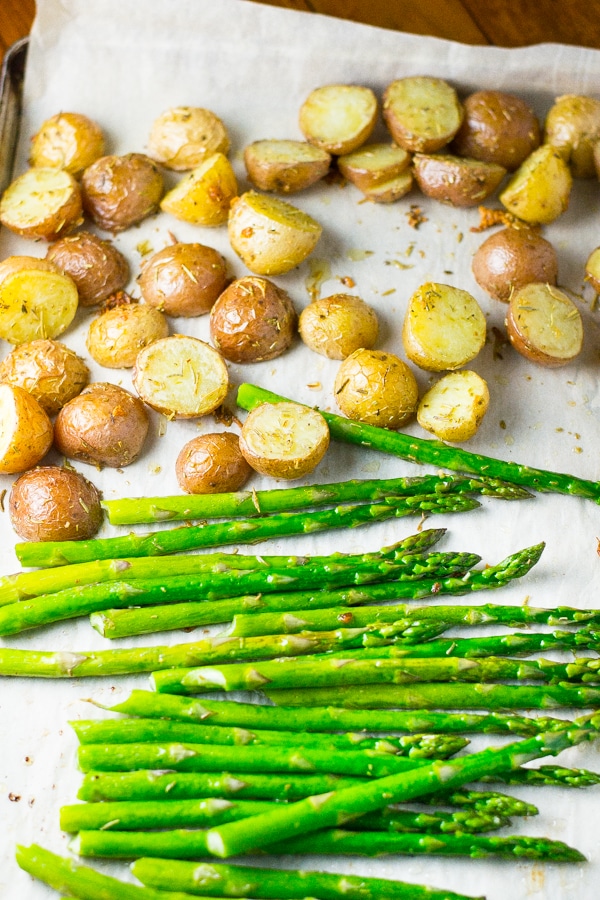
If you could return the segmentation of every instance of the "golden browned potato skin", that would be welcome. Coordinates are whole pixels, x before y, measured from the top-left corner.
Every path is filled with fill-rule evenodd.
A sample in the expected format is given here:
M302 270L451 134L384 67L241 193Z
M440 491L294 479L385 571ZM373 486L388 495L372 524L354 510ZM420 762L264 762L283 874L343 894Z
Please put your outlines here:
M155 253L144 262L138 282L143 298L147 303L168 315L178 317L193 317L208 313L221 293L226 289L228 279L226 261L217 250L203 244L178 242Z
M130 276L129 263L117 247L108 240L104 240L90 232L84 231L65 237L48 247L46 258L54 263L64 273L69 274L77 286L80 306L87 307L96 305L126 286Z
M72 468L56 466L42 466L30 470L21 475L13 484L9 501L9 513L12 526L21 538L29 541L54 541L90 539L97 533L102 523L103 516L99 493L95 486L81 474Z
M249 479L253 471L241 452L239 438L236 434L228 432L216 432L197 436L186 443L178 454L175 467L177 480L182 490L191 494L230 492L239 490Z
M388 352L376 350L358 349L342 362L335 379L334 392L336 401L343 414L349 418L370 424L390 428L397 428L414 417L418 402L418 387L415 376L410 368L402 359Z
M300 335L304 343L315 352L332 359L344 359L356 350L373 347L377 340L379 327L376 311L358 296L342 293L338 293L313 301L301 312L298 325Z
M508 171L515 171L530 153L538 147L541 141L541 130L539 122L533 110L520 98L511 94L494 90L481 90L470 95L463 101L464 119L453 141L452 150L459 155L500 165Z
M149 427L148 414L142 401L123 388L109 383L97 382L90 385L80 394L63 407L55 422L55 445L58 451L68 457L97 465L117 468L129 465L140 455Z
M83 171L81 182L82 200L84 210L99 227L110 232L116 233L124 230L156 212L164 192L164 181L158 165L146 155L138 153L130 153L122 156L108 155L97 160Z
M278 357L290 347L297 329L297 314L288 294L268 279L256 276L246 276L231 283L218 299L211 310L210 323L211 340L226 359L238 363L258 362Z
M556 285L558 276L558 263L556 253L552 245L535 230L527 228L514 228L508 227L490 235L480 246L473 257L472 268L475 279L481 288L493 297L503 302L509 302L512 292L530 282L542 282Z
M61 112L46 120L31 140L30 164L35 167L45 166L63 168L76 177L88 166L105 153L105 144L103 132L98 124L83 114L70 112Z
M110 368L132 368L135 364L138 353L149 344L168 335L169 331L168 323L163 313L151 306L133 302L118 305L103 312L91 321L86 341L88 351L94 360L101 365Z
M0 381L19 386L31 393L49 415L54 415L69 401L79 394L89 381L90 374L86 363L72 350L62 343L51 339L39 339L18 345L0 362Z

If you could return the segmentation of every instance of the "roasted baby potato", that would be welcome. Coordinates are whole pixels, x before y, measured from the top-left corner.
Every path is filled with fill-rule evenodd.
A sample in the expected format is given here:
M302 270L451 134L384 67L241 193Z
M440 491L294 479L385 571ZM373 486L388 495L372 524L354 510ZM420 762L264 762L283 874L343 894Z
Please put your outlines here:
M535 363L549 367L558 367L568 364L581 352L583 340L583 325L580 313L574 302L562 291L552 285L535 283L524 286L512 294L506 319L507 332L512 345L521 355Z
M148 141L147 150L150 157L167 168L177 171L191 170L200 165L206 157L214 153L228 154L230 142L226 127L220 118L211 111L200 107L181 106L168 109L153 122Z
M231 163L223 153L213 153L208 156L165 195L160 204L161 209L183 221L207 227L219 226L227 221L230 206L238 191L237 182Z
M156 212L164 192L164 184L163 177L156 163L147 156L139 153L130 153L121 156L109 155L101 157L85 169L81 179L82 197L84 210L99 228L114 233L121 232Z
M255 276L246 276L232 282L220 296L212 308L210 316L210 332L212 341L225 358L235 363L248 363L264 361L278 357L290 347L296 332L297 314L288 293L267 279Z
M0 223L13 233L28 238L52 241L72 230L82 222L82 197L78 183L68 171L50 167L30 168L9 185L0 200Z
M182 490L191 494L230 492L238 491L249 479L253 471L240 450L239 436L229 432L215 432L196 436L187 442L178 454L175 467L177 480Z
M452 442L464 442L474 436L489 406L489 390L486 382L475 371L464 369L446 374L425 393L419 403L417 411L417 420L421 427L432 433L440 440Z
M74 281L48 260L36 260L30 263L30 257L9 257L0 267L0 337L13 344L28 342L41 338L55 338L67 329L75 317L78 306L78 293Z
M339 155L348 153L362 145L370 136L374 129L377 120L378 104L376 96L370 88L358 85L332 84L317 88L311 92L302 105L299 114L299 126L306 139L312 144L331 154Z
M463 100L464 119L453 141L452 150L458 155L500 165L511 173L539 146L541 139L541 131L539 122L534 112L521 98L509 93L492 89L476 91Z
M94 485L73 468L57 466L44 466L31 469L20 476L12 486L9 502L9 515L13 528L24 541L49 541L80 540L93 538L101 527L103 515L100 494Z
M0 384L0 474L12 474L19 473L31 468L39 463L51 447L53 436L53 428L51 420L33 395L21 387L4 382Z
M168 323L164 314L157 309L146 304L131 302L117 305L102 312L92 320L89 326L86 342L87 349L93 359L100 365L111 368L130 368L134 366L138 353L152 342L167 336L169 332Z
M98 124L83 114L67 112L61 112L46 120L32 139L29 162L32 167L50 167L64 169L76 177L105 153L105 143L103 131Z
M220 353L208 344L196 338L183 335L172 335L151 343L138 354L133 374L133 384L141 399L154 409L171 419L199 417L210 413L223 403L229 387L229 379L226 365Z
M398 428L415 416L418 400L418 385L412 370L403 360L393 354L378 350L358 349L342 362L335 379L334 388L335 399L340 409L348 418L387 428Z
M503 302L508 302L514 290L532 282L556 283L558 275L558 265L557 256L553 246L535 230L527 227L517 228L507 227L489 236L480 246L474 255L472 262L473 275L480 287L493 297Z
M364 145L357 150L339 157L337 161L338 168L341 174L363 192L366 193L371 189L398 176L407 171L410 166L411 154L402 148L390 143L373 143Z
M199 243L187 243L177 242L153 254L144 261L138 281L142 296L147 303L170 316L192 317L208 313L219 295L223 292L227 284L227 266L225 260L219 252L212 248Z
M466 291L444 284L429 282L421 286L410 298L405 316L402 335L405 352L410 360L421 368L430 371L456 370L475 358L485 343L486 331L485 317L474 297Z
M414 181L412 171L409 169L399 175L372 187L367 189L363 192L366 199L378 203L392 203L402 198L411 190Z
M544 144L539 147L524 161L500 195L499 199L508 211L529 224L549 224L567 209L572 185L572 176L568 165L557 150L549 144Z
M305 189L323 178L329 171L332 156L326 151L308 142L289 140L258 140L247 146L244 151L244 162L248 176L253 185L260 190L282 193L294 193Z
M464 112L455 90L449 83L441 79L427 76L410 76L393 81L385 90L383 100L383 116L392 137L396 144L411 152L431 153L439 150L451 141L457 132L462 122Z
M294 479L302 477L313 471L326 453L330 442L329 427L320 412L288 401L276 403L262 403L250 412L243 425L240 440L240 448L249 465L261 474L284 479Z
M78 395L88 383L90 374L86 363L76 353L61 342L48 339L37 339L17 346L8 354L0 364L0 381L19 386L33 395L48 415L55 415L69 400Z
M233 200L229 214L228 227L230 245L251 272L260 275L277 275L286 273L299 264L313 251L322 233L322 226L310 216L283 200L249 190Z
M506 170L499 165L447 154L415 154L413 164L415 178L422 192L433 199L458 207L469 207L476 206L493 194L506 174Z
M557 98L546 116L545 125L545 141L557 150L570 167L573 178L591 178L597 175L594 159L594 147L600 140L600 100L586 95L565 95Z
M375 310L359 297L344 293L338 293L316 300L308 305L301 313L299 319L299 333L304 343L312 350L331 359L344 359L356 350L363 348L370 349L375 345L378 335L378 319Z
M597 293L600 293L600 247L593 250L588 257L585 266L585 279Z
M141 452L147 435L149 424L148 414L141 400L125 389L114 384L102 382L94 382L86 387L80 394L66 404L59 412L55 421L54 440L56 449L68 458L75 459L101 467L121 468L133 463Z
M68 236L50 245L46 257L62 271L70 276L77 286L80 306L85 307L96 305L126 286L130 276L129 264L126 259L113 243L101 239L91 232L81 231L74 235Z

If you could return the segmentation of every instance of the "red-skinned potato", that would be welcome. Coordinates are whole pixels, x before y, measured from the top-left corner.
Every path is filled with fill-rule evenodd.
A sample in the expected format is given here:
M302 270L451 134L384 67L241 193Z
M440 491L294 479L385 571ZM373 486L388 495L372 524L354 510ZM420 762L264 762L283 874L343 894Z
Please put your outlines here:
M93 538L101 526L103 517L100 494L94 485L80 473L71 468L56 466L42 466L30 470L19 477L12 486L9 502L9 513L12 526L21 538L28 541L49 541L80 540Z
M507 171L497 164L459 157L448 154L415 154L413 161L413 169L416 181L424 194L436 200L458 207L470 207L479 205L497 189Z
M175 468L177 480L182 490L191 494L230 492L238 491L249 479L253 470L241 452L239 438L236 434L228 432L215 432L196 436L186 443L178 455Z
M96 305L126 286L130 273L129 265L126 259L116 246L107 240L102 240L91 232L81 231L74 235L65 237L48 247L46 258L55 264L64 273L70 276L76 284L79 296L79 304L84 307Z
M83 171L81 182L83 208L98 227L113 233L121 232L156 212L164 192L164 181L158 165L146 155L138 153L130 153L122 156L114 155L102 156Z
M500 165L508 171L513 171L539 146L541 139L541 131L539 122L534 112L521 98L509 93L495 90L481 90L471 94L463 100L464 119L453 141L452 150L458 155Z
M503 302L509 302L512 291L532 282L542 282L556 285L558 274L558 263L556 253L551 243L541 236L538 231L526 227L520 228L508 227L494 233L483 242L473 256L472 265L473 274L480 287L493 297Z
M51 447L53 436L53 428L51 420L36 399L28 392L20 387L6 383L0 383L0 474L14 474L22 472L38 464Z
M135 461L141 452L147 435L149 424L148 414L141 400L123 388L113 384L102 382L95 382L87 387L76 397L63 407L56 418L54 441L57 450L67 457L96 465L117 468L124 467Z
M144 261L138 283L145 302L171 316L193 317L208 313L218 297L228 284L227 267L225 260L217 250L199 243L187 243L177 242L155 253Z
M259 140L248 145L244 151L244 162L248 176L254 186L260 190L284 193L292 193L303 190L320 180L328 173L332 156L326 151L307 142L290 140Z
M583 342L583 324L578 308L566 293L551 285L531 283L514 292L511 298L507 313L506 324L508 335L512 345L523 356L533 362L546 367L560 367L569 363L578 356L581 351Z

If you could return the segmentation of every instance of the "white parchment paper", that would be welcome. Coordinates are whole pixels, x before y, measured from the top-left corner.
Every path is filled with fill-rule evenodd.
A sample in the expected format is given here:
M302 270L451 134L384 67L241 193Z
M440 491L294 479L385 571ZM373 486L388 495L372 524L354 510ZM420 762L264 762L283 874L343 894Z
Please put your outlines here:
M409 74L430 74L449 79L463 95L482 86L520 93L542 118L555 96L567 92L600 93L600 52L551 44L516 50L481 48L403 34L237 0L40 0L30 45L17 174L26 167L28 140L43 120L61 109L80 111L99 121L107 134L110 152L143 151L152 120L171 105L210 107L227 123L232 139L232 159L242 191L247 187L241 156L244 145L259 138L301 138L296 115L309 90L322 84L337 82L369 84L380 96L388 81ZM527 363L506 345L496 356L494 333L504 334L504 307L483 295L470 271L471 256L485 236L470 230L480 221L476 210L456 210L426 201L416 191L391 206L364 203L354 187L323 183L292 199L324 225L324 235L313 256L293 272L275 280L290 293L299 312L310 300L310 289L323 296L344 289L342 279L352 279L354 291L377 309L382 323L380 347L403 356L400 334L407 298L427 279L456 285L474 293L488 318L490 341L472 366L489 382L492 404L481 428L468 447L474 451L594 479L599 478L599 333L593 293L583 280L585 259L600 240L597 182L576 183L569 211L544 232L559 251L560 283L575 294L585 321L585 346L576 364L553 371ZM76 769L76 740L67 722L102 715L84 701L111 702L148 683L144 677L76 682L5 679L0 683L0 898L39 900L54 893L16 869L14 844L36 842L66 854L68 838L58 830L58 806L74 801L81 776ZM513 792L540 806L540 815L528 822L515 821L507 831L545 835L572 843L588 856L588 863L570 866L435 859L286 859L272 862L404 879L498 900L502 897L594 900L600 876L600 793L596 790L522 789ZM484 563L493 563L527 544L545 540L547 547L535 572L515 586L479 601L597 606L599 515L594 503L573 498L541 496L518 505L484 501L481 509L463 516L435 518L433 524L448 527L444 547L479 552ZM80 468L110 497L175 493L174 460L185 440L216 427L212 419L168 423L153 415L147 450L137 463L121 471ZM332 388L338 364L316 355L299 343L272 363L230 367L233 400L237 383L247 380L336 412ZM133 295L143 243L158 251L172 239L201 241L217 248L228 258L232 276L247 274L228 244L226 229L197 229L161 214L115 239L131 263ZM302 553L375 549L416 530L418 521L405 519L352 532L268 542L269 552ZM336 444L309 481L415 474L423 470L400 460ZM100 649L109 645L82 619L3 641L3 646L56 650ZM85 337L92 313L83 310L62 339L85 356L95 379L131 385L129 372L102 369L86 356ZM14 537L5 511L0 516L0 575L15 571ZM45 255L45 245L20 240L0 233L0 252ZM565 763L600 769L597 748L577 749L563 756ZM208 339L208 319L171 320L172 330ZM188 641L197 635L170 634L129 641L128 645ZM408 223L411 204L419 204L425 218L417 230ZM104 870L129 878L125 864L99 865ZM427 373L416 372L422 391L431 383ZM2 476L0 490L9 491L13 479ZM256 476L251 485L266 488L269 482ZM416 424L407 430L425 436Z

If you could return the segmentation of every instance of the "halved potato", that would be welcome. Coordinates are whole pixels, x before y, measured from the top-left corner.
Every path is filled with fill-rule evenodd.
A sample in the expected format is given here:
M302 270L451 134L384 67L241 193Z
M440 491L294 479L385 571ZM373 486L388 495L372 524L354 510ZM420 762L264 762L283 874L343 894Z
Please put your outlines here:
M41 466L28 470L16 480L12 487L9 502L9 515L13 528L23 540L41 541L85 540L95 536L102 524L103 514L99 492L91 482L73 468L57 466Z
M454 442L463 442L474 436L489 406L489 389L484 379L472 370L465 369L446 374L423 395L417 410L417 420L421 427L432 433L440 440Z
M47 414L32 394L18 386L7 383L0 383L0 474L13 474L22 472L38 464L51 447L53 436L53 426Z
M340 156L337 161L339 172L362 191L365 192L404 173L410 166L411 154L403 148L391 143L371 143L363 146L357 150Z
M208 344L196 338L183 335L173 335L153 342L138 354L133 374L133 384L142 400L159 412L170 418L189 418L203 416L215 410L225 399L229 386L229 378L226 365L220 353Z
M17 345L0 364L0 381L19 386L31 393L49 415L54 415L70 400L79 394L89 381L90 373L85 361L63 343L48 339L39 339Z
M214 153L228 154L230 146L229 136L223 121L213 112L202 107L180 106L171 108L159 115L152 125L147 145L148 155L165 167L177 171L191 170L200 165L206 157Z
M144 301L170 316L193 317L208 313L218 297L226 287L228 278L226 261L218 251L211 247L195 242L186 243L176 242L156 252L144 260L138 282Z
M139 351L154 341L166 337L169 332L168 322L164 314L154 307L141 303L130 302L117 305L102 312L92 320L89 326L86 342L87 350L95 361L100 365L111 368L129 368L134 367Z
M240 490L249 479L253 470L242 454L238 435L228 432L214 432L196 436L186 443L177 456L175 467L177 480L182 490L192 494L231 492Z
M378 319L375 310L359 297L344 293L338 293L313 301L301 312L299 320L299 332L304 343L315 352L332 359L344 359L356 350L363 348L369 349L375 345L378 335Z
M543 144L534 151L522 164L499 196L500 201L512 214L531 224L547 224L553 221L567 209L572 185L572 176L568 165L559 152L549 144Z
M389 203L397 201L406 195L412 188L414 181L412 171L408 170L386 181L365 190L364 195L367 200L379 203Z
M78 306L78 293L74 282L69 276L62 273L49 261L39 261L51 267L47 269L38 265L14 271L0 282L0 337L13 344L18 344L42 338L55 338L67 329L75 317Z
M458 155L500 165L508 171L513 171L539 146L541 139L541 131L539 122L534 112L520 97L502 91L486 89L474 92L463 100L464 118L460 128L453 141L453 151Z
M585 280L588 281L596 293L600 293L600 247L596 247L588 256L585 266Z
M228 223L229 243L251 272L261 275L277 275L286 273L299 264L313 251L322 233L322 226L313 218L294 206L280 199L249 190L232 201Z
M211 227L221 225L227 221L230 206L238 191L236 176L230 162L223 153L213 153L207 157L164 196L160 205L161 209L181 220L202 226Z
M76 234L65 237L54 243L48 249L46 258L55 264L63 272L69 275L77 286L80 306L88 307L100 303L114 293L123 289L129 280L130 270L127 260L114 244L107 240L103 240L91 232L81 231Z
M164 192L164 182L163 177L156 163L143 153L129 153L121 156L109 155L101 157L84 170L81 181L82 195L84 209L98 227L113 233L120 232L138 223L158 210L159 203Z
M410 298L405 316L402 335L405 351L409 359L421 368L430 371L456 370L476 357L485 343L486 331L486 320L475 298L467 292L452 286L427 281Z
M342 362L335 379L334 390L336 402L346 417L386 428L397 428L409 421L415 414L418 401L418 385L412 370L402 359L388 352L361 348L355 351Z
M385 90L383 100L383 116L394 142L408 151L430 153L441 149L455 136L463 120L464 111L454 88L444 80L427 76L410 76L393 81Z
M553 286L539 283L532 283L521 288L513 294L509 306L506 321L508 336L514 348L522 355L533 362L549 367L558 367L568 364L581 352L583 340L583 325L580 313L576 305L564 292Z
M315 183L325 176L330 168L331 156L327 151L307 142L291 140L258 140L247 146L244 151L244 162L248 176L255 187L261 190L283 193L291 193L303 190Z
M496 191L507 171L497 164L459 157L448 154L414 154L413 169L416 180L422 192L433 199L458 207L470 207L478 205Z
M80 175L84 169L104 154L105 143L103 131L98 124L81 113L61 112L46 120L32 139L29 162L32 167L51 167L64 169L76 176Z
M70 231L82 222L82 198L78 183L67 170L50 167L30 168L14 180L5 191L0 201L0 223L12 232L23 237L51 241Z
M370 88L358 85L332 84L317 88L311 92L302 105L299 114L299 123L301 131L309 142L331 154L339 155L351 152L365 142L373 131L377 120L378 108L377 98Z
M480 246L473 256L472 269L476 282L491 296L503 302L508 302L514 290L528 283L537 282L556 284L558 273L558 264L556 252L551 243L541 236L538 231L528 227L508 227L500 230L489 236Z
M596 176L596 168L594 160L594 147L600 140L600 100L591 96L569 94L557 98L546 116L545 125L545 141L557 150L570 167L573 177L578 178L591 178Z
M249 465L261 474L278 478L291 479L299 478L313 471L326 453L330 440L329 429L323 416L316 410L290 402L262 403L250 412L243 425L240 440L240 448Z

